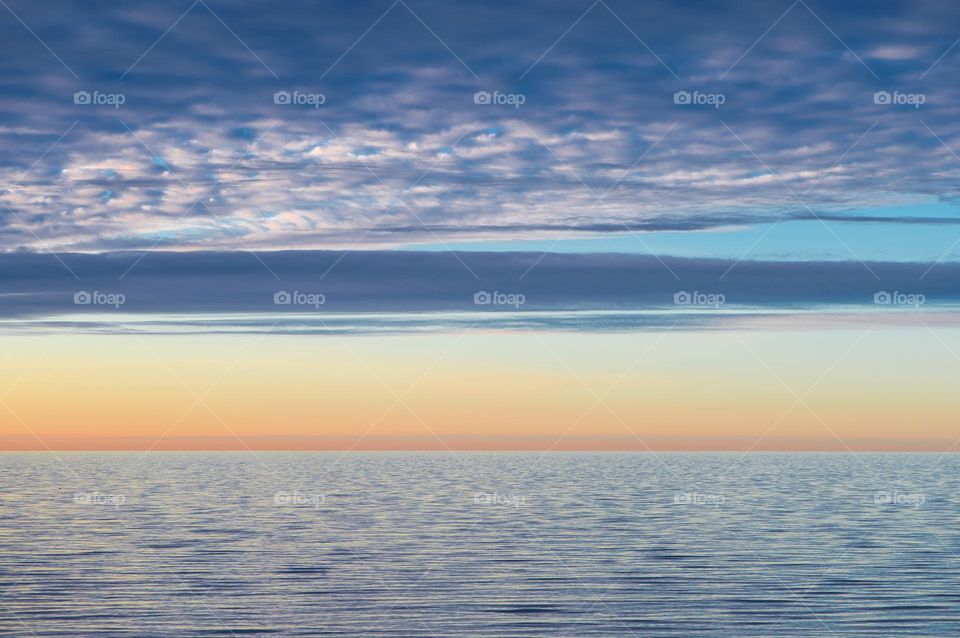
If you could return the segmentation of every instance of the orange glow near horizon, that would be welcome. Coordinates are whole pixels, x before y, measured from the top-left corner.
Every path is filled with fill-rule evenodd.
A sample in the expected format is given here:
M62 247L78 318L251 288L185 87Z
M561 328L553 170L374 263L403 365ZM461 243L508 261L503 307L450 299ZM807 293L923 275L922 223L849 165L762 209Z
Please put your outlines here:
M959 436L952 382L960 365L941 341L960 353L960 330L886 328L865 332L866 328L803 331L725 331L613 334L480 332L410 336L225 336L41 335L0 337L0 450L139 449L453 449L768 450L877 449L946 451Z

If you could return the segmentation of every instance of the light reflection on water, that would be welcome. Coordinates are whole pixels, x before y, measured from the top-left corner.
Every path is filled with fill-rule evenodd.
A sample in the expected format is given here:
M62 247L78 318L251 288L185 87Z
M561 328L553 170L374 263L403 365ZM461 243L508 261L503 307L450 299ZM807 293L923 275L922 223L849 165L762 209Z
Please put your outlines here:
M897 454L651 454L531 453L254 453L17 453L0 455L0 635L19 636L629 636L960 636L960 475L956 456Z

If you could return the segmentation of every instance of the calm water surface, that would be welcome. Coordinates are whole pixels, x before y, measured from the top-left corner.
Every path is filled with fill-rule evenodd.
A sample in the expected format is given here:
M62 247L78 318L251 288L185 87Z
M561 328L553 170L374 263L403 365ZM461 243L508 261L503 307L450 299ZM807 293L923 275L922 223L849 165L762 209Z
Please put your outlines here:
M0 453L0 635L7 636L541 636L960 636L960 460L955 456L896 454L643 454L383 453Z

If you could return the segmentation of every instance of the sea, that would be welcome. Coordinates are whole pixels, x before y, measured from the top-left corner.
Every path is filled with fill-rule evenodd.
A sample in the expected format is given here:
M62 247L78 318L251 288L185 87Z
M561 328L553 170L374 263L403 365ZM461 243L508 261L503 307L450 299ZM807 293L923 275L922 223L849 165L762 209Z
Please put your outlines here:
M960 636L960 457L955 454L864 453L348 452L59 452L0 453L0 635L22 637L290 636L423 637L641 636L729 638L739 636Z

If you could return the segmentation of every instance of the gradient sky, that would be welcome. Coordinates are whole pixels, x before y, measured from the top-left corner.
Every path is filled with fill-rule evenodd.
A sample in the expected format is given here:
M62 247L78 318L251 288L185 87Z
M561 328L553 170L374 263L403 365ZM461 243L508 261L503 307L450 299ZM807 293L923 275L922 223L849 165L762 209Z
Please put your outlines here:
M0 448L406 448L801 449L950 449L960 434L952 388L960 354L960 181L960 6L942 2L523 1L450 4L431 0L253 3L201 0L109 7L68 0L37 3L11 0L0 7L0 349ZM395 399L429 369L403 404ZM513 302L476 303L490 292Z
M113 335L2 337L4 406L0 414L0 446L17 449L212 448L240 449L465 449L895 449L947 450L956 437L955 375L960 362L960 329L907 329L891 326L748 329L730 319L719 332L694 331L599 334L482 330L431 335L298 337L294 336L237 337Z

